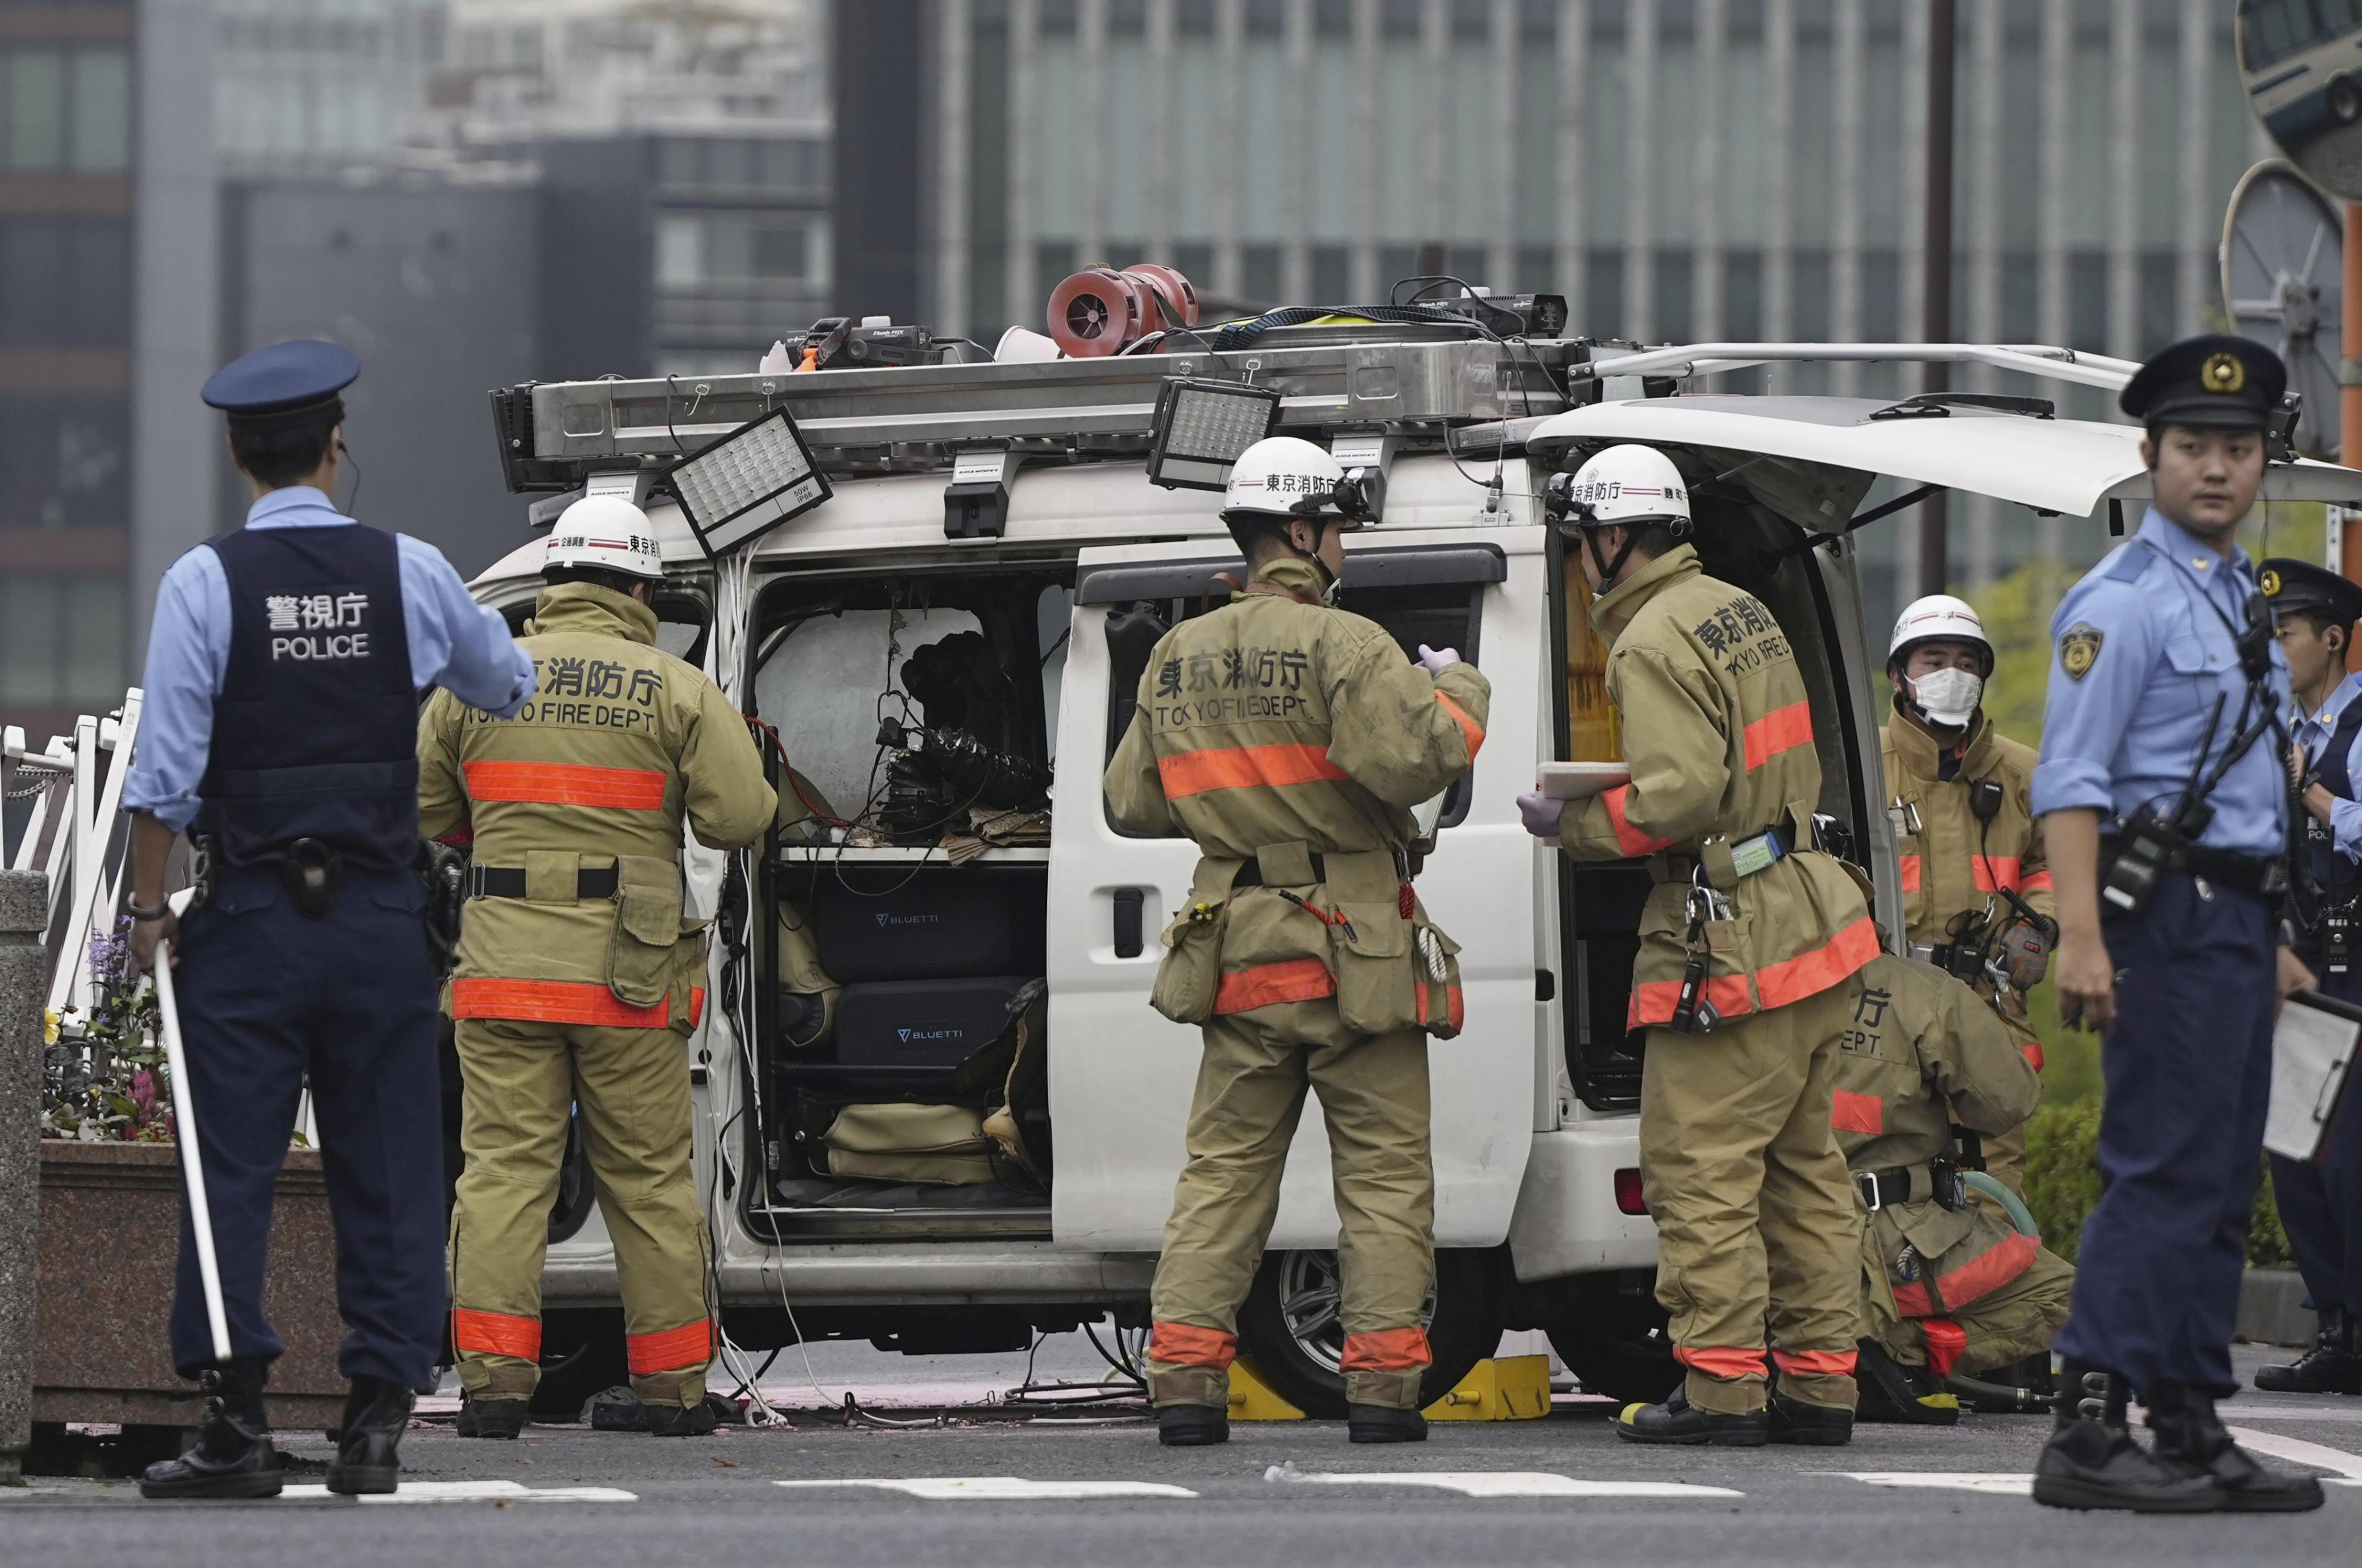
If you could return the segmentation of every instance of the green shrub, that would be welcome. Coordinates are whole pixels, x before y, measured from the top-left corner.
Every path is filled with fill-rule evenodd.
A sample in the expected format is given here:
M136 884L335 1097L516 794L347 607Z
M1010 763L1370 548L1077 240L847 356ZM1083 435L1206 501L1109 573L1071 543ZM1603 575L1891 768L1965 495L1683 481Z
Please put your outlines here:
M2028 1122L2025 1196L2047 1248L2070 1263L2076 1260L2083 1224L2099 1199L2101 1182L2095 1156L2102 1112L2097 1097L2044 1105ZM2267 1170L2264 1174L2250 1222L2246 1258L2249 1266L2287 1266L2292 1256L2279 1219Z

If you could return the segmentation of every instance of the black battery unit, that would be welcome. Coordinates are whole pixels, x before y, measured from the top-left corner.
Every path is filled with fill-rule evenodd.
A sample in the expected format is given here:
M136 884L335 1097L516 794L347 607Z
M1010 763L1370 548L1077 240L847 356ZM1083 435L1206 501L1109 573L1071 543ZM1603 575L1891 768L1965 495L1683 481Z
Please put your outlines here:
M941 979L1042 972L1047 884L1038 866L1010 866L819 867L810 880L809 904L822 969L833 978L850 987L862 982Z
M835 1077L848 1088L859 1088L865 1072L877 1074L877 1088L927 1088L926 1071L939 1071L945 1077L966 1058L995 1042L1008 1025L1010 1002L1027 983L1027 977L1011 976L934 980L848 984L838 999L834 1038Z

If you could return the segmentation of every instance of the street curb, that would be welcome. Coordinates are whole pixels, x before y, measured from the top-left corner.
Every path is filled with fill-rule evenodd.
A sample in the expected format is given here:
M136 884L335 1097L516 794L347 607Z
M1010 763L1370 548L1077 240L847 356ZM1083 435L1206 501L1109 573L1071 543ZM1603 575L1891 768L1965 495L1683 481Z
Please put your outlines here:
M2291 1268L2250 1268L2244 1275L2235 1337L2249 1342L2290 1346L2308 1346L2316 1335L2317 1315L2303 1305L2306 1293L2301 1275Z

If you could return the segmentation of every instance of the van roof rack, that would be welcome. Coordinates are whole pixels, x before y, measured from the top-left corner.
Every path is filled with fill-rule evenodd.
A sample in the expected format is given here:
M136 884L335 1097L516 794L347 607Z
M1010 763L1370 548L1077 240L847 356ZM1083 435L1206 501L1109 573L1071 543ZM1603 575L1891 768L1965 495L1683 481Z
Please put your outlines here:
M1586 362L1569 370L1570 381L1631 376L1680 379L1722 373L1769 363L1850 362L1897 362L1975 364L2114 391L2123 389L2140 363L2056 346L1902 343L1712 342L1659 347Z
M507 488L513 492L570 491L591 475L668 463L778 406L789 409L822 467L835 472L935 471L961 450L992 447L1065 459L1144 455L1161 381L1175 376L1247 381L1282 392L1279 428L1303 436L1359 429L1437 440L1451 427L1553 414L1598 397L1596 386L1573 386L1595 347L1593 338L1487 340L1458 327L1392 324L1272 326L1247 349L1184 351L1024 363L978 362L801 373L656 377L520 384L490 393Z

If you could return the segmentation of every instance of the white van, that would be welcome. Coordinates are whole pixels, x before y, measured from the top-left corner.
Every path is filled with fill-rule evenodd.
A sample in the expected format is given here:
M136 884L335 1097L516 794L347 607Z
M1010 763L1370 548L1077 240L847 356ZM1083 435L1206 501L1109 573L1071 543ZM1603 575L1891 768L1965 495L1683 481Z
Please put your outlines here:
M1586 1384L1614 1395L1659 1397L1673 1377L1651 1291L1655 1237L1640 1201L1635 1132L1643 1043L1623 1024L1646 876L1639 862L1576 867L1523 833L1513 802L1598 700L1596 675L1569 677L1582 606L1540 499L1547 476L1613 440L1657 444L1690 476L1705 566L1773 608L1805 667L1829 812L1864 845L1893 930L1900 894L1878 766L1883 643L1865 633L1851 529L1934 490L1961 490L2080 518L2147 490L2134 428L2058 420L2037 401L1671 395L1683 378L1772 358L1952 358L2114 386L2133 368L2054 350L1716 345L1601 359L1586 340L1503 343L1448 329L1330 326L1270 329L1245 349L1061 361L518 386L492 394L506 473L544 525L586 484L645 501L665 543L664 636L778 735L770 761L794 823L705 888L718 908L705 1022L691 1041L700 1175L716 1234L714 1292L729 1340L748 1350L844 1336L913 1353L1024 1348L1032 1334L1102 1318L1142 1325L1200 1047L1146 1004L1163 923L1189 886L1195 847L1118 830L1098 790L1148 649L1169 623L1222 603L1236 557L1208 491L1152 485L1143 460L1163 377L1249 380L1282 393L1280 429L1352 449L1385 471L1380 524L1351 536L1343 600L1404 644L1457 646L1494 684L1489 733L1471 779L1449 794L1418 880L1428 908L1463 947L1466 1032L1431 1048L1439 1259L1429 1394L1446 1390L1510 1328L1540 1328ZM1342 1414L1334 1212L1318 1116L1299 1129L1276 1227L1241 1322L1247 1353L1279 1392L1314 1413ZM833 481L833 496L720 565L705 558L660 480L668 463L784 404ZM579 1160L570 1160L546 1270L545 1408L558 1412L622 1374L614 1263ZM522 622L536 591L537 540L483 573L475 591ZM897 1106L957 1107L963 1147L890 1147ZM2362 476L2309 464L2275 466L2271 493L2298 500L2362 497ZM1006 1105L1034 1168L971 1146L975 1117ZM947 500L953 455L988 443L988 480ZM1027 1022L1017 1072L1010 1072L1011 1003ZM1864 512L1880 475L1911 493Z

